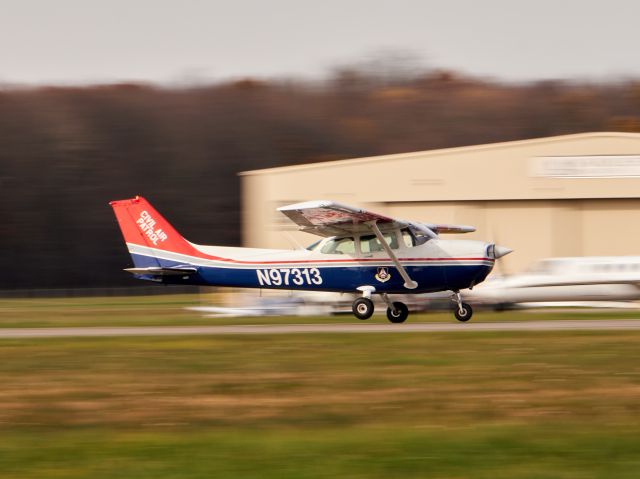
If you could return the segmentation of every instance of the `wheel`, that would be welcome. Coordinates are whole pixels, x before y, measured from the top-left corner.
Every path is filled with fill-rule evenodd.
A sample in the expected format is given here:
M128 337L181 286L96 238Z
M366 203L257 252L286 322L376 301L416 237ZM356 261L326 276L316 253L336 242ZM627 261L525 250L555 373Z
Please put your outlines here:
M358 319L363 320L369 319L372 315L374 311L374 304L370 299L366 298L358 298L353 302L352 309L353 313Z
M468 304L463 302L461 305L462 307L460 308L456 305L454 309L454 315L458 321L465 322L471 319L473 312L472 307Z
M387 317L390 322L395 323L400 323L404 322L407 318L409 314L408 307L404 303L400 302L393 302L393 309L387 307Z

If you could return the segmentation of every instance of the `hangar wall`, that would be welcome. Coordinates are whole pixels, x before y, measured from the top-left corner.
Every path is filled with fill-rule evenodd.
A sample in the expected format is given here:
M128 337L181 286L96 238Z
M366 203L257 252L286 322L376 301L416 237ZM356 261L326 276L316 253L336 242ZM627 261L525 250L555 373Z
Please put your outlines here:
M314 236L296 231L296 227L274 209L281 205L314 199L330 199L374 210L391 216L419 221L475 225L477 231L465 237L493 241L513 248L515 253L505 257L502 266L509 272L522 271L537 259L556 256L611 255L640 255L640 134L612 133L586 133L575 135L357 159L255 171L242 173L244 242L246 246L289 248L314 242ZM542 172L538 171L541 161L546 162Z

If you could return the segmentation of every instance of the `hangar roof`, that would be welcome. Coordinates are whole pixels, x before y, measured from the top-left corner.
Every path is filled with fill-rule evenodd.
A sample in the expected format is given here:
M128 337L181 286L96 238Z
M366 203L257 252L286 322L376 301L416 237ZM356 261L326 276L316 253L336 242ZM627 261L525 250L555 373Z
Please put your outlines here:
M260 186L271 192L270 198L284 197L297 200L325 197L346 201L352 198L360 203L365 202L457 201L474 200L576 198L640 198L640 133L594 132L524 140L406 153L325 162L249 171L240 174L248 179L263 179Z
M558 143L570 140L580 140L596 138L630 139L640 141L640 133L610 132L588 132L583 133L501 142L421 151L384 155L337 160L269 168L239 172L240 176L284 173L293 171L320 168L330 168L346 164L353 165L378 162L391 161L398 159L422 158L431 156L460 154L472 151L477 152L489 150Z

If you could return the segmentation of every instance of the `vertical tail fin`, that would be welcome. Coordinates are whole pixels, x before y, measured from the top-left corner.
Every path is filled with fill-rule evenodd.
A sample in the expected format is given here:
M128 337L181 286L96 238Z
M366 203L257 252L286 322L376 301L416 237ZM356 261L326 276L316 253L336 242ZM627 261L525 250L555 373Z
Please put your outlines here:
M115 214L125 241L136 267L163 266L157 257L157 253L161 251L191 255L195 251L194 247L177 232L151 205L146 199L136 196L135 198L115 201L110 202Z

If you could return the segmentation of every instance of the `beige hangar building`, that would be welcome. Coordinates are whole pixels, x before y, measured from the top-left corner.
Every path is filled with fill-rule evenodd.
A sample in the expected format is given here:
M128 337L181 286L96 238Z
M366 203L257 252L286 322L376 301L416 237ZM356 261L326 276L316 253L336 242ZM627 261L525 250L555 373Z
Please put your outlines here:
M607 255L640 255L640 134L630 133L596 132L518 141L361 158L258 170L241 173L243 201L243 234L245 246L287 248L310 244L318 238L299 231L275 208L287 204L316 199L333 200L404 219L423 222L464 224L476 226L476 232L461 236L489 241L513 248L515 252L503 258L505 271L520 272L536 260L549 257Z

